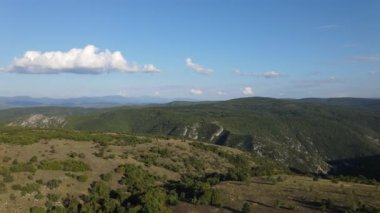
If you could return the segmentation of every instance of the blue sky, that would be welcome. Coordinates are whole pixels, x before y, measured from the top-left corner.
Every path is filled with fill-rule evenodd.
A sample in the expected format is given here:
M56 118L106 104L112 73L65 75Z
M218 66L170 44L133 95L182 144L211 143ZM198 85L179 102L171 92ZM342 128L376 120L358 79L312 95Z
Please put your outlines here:
M223 99L250 96L264 96L280 98L323 97L380 97L380 1L332 0L250 0L140 0L128 1L63 0L51 1L5 0L0 2L0 96L65 97L118 95L132 96L156 96L168 98Z

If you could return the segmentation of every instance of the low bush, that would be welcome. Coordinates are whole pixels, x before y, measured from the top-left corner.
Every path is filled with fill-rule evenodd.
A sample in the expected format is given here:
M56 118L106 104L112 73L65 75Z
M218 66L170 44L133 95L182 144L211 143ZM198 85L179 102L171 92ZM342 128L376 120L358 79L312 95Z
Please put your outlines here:
M64 171L81 172L91 170L89 166L85 163L82 161L75 160L69 159L70 160L56 161L51 161L45 160L41 161L38 168L44 170L59 170Z

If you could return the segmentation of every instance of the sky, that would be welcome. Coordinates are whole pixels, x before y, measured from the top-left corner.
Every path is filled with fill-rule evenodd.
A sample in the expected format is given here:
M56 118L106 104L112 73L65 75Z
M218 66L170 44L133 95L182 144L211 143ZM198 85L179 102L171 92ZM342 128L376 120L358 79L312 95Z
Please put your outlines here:
M59 98L119 95L130 97L150 96L166 98L187 98L203 100L221 100L241 97L260 96L280 98L329 97L363 97L380 98L380 1L376 0L214 0L103 0L0 0L0 96L22 96Z

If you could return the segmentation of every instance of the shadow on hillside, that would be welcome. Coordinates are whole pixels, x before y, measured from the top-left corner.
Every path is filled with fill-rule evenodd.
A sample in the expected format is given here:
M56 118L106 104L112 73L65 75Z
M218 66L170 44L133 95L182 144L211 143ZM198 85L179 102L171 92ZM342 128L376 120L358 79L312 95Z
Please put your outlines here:
M222 208L231 212L236 213L240 213L241 211L235 209L227 206L223 206Z
M360 157L348 159L343 159L330 161L326 162L329 163L332 167L332 168L329 172L330 175L334 175L355 176L363 176L369 179L375 179L380 180L380 155L376 155L372 156Z
M302 207L311 209L316 210L320 210L322 205L321 202L315 201L311 201L299 198L295 198L292 200L300 204L301 207L302 205Z
M314 210L328 212L335 212L339 213L342 212L347 212L347 210L345 207L337 205L332 202L328 199L323 199L319 201L314 201L308 200L301 198L294 198L293 201L297 202L300 206Z

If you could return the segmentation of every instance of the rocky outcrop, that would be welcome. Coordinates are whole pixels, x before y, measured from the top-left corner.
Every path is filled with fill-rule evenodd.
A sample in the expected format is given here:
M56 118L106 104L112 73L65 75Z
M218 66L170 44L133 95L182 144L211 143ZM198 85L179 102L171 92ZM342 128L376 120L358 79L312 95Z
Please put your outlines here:
M16 127L35 128L63 128L67 123L64 117L52 116L48 116L41 114L32 114L27 117L14 121L8 124L7 126L12 127Z

